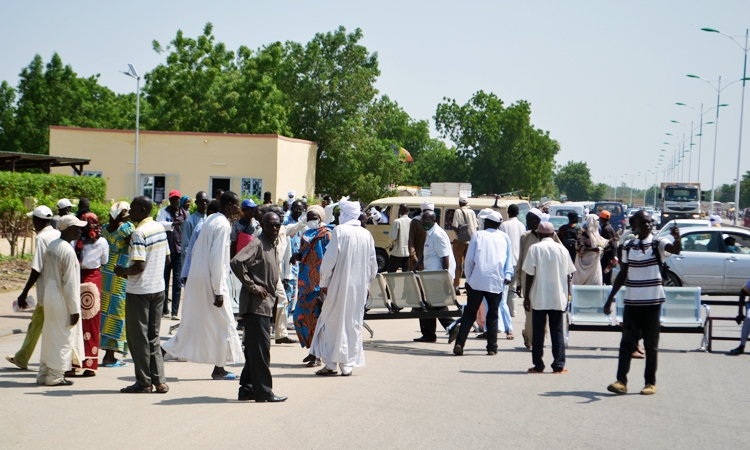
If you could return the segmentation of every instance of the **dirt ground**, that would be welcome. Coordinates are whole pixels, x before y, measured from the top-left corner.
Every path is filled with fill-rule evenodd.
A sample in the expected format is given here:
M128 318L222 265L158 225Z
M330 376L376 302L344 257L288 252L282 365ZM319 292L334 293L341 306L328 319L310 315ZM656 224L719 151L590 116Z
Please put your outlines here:
M23 259L14 259L0 260L0 292L6 292L21 289L25 284L28 278L30 271L30 261Z

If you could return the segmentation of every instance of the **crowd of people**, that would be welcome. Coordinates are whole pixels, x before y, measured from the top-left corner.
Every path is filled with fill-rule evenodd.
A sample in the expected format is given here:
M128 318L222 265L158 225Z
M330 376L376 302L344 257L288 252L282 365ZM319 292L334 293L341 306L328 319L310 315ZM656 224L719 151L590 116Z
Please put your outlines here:
M632 217L633 234L621 243L608 223L608 213L587 214L580 226L578 215L570 215L570 222L556 233L546 213L533 207L520 222L518 205L509 205L506 218L492 207L475 213L466 197L460 197L450 225L455 238L440 226L434 203L423 202L420 214L410 218L409 206L401 204L393 220L380 208L364 214L360 204L345 197L335 204L328 195L316 206L290 190L281 208L273 203L267 192L261 206L232 192L197 193L193 200L174 190L168 193L168 204L152 216L154 204L147 196L113 204L104 228L82 199L74 216L70 200L60 199L57 215L44 205L30 213L37 234L31 274L17 304L24 309L30 289L36 284L38 302L21 349L7 360L24 370L41 334L43 346L37 383L52 386L72 385L70 378L95 376L99 366L99 351L103 349L102 367L127 367L123 359L130 353L137 382L120 390L124 393L168 393L163 360L174 358L212 366L212 380L239 380L238 399L272 403L287 400L273 392L269 364L272 339L278 344L299 344L307 353L302 363L317 368L316 376L347 375L365 364L361 332L369 286L378 273L373 236L365 229L367 223L391 224L388 271L447 271L459 296L463 277L467 301L457 325L447 318L438 319L449 334L455 355L462 355L473 326L481 329L488 355L497 355L499 331L514 340L512 322L519 297L526 315L522 337L533 358L529 374L544 373L543 348L547 333L552 341L552 373L566 374L563 323L572 284L610 284L612 266L619 261L622 266L604 310L622 286L626 286L624 320L617 379L608 389L615 393L627 392L627 373L640 339L645 340L646 394L655 393L660 308L664 300L660 265L666 254L681 252L678 228L671 229L676 242L653 241L649 217L641 211ZM437 319L419 319L421 336L413 341L430 343L437 341ZM162 316L180 321L176 334L163 345L159 339ZM233 274L240 283L239 316L235 318L229 284ZM225 369L229 364L245 364L239 376ZM290 338L288 330L295 330L297 339Z

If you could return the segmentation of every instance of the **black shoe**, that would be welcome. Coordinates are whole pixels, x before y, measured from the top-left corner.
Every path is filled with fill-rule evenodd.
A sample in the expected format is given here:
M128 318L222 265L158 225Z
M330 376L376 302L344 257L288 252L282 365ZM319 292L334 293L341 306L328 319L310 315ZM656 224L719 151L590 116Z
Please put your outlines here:
M254 396L254 392L250 389L244 386L241 386L238 393L238 401L250 401L255 400Z
M436 338L432 339L429 339L423 336L418 338L413 339L414 342L421 342L430 343L434 343L436 342Z
M256 399L255 402L263 403L264 402L282 402L286 401L288 397L284 396L281 397L274 395L267 399Z
M728 354L731 355L739 355L744 354L745 349L744 346L740 346L736 348L731 350L730 350Z
M484 332L476 336L477 339L486 339L487 337L487 336L486 332Z
M460 327L459 323L457 325L452 328L449 334L449 344L454 342L457 338L459 333Z
M75 383L73 381L63 378L61 381L53 385L47 385L50 386L71 386Z
M294 344L298 343L298 341L290 338L288 337L282 337L284 338L277 339L275 340L276 344Z
M463 355L464 351L462 346L458 344L457 343L454 347L453 351L454 355L460 356Z

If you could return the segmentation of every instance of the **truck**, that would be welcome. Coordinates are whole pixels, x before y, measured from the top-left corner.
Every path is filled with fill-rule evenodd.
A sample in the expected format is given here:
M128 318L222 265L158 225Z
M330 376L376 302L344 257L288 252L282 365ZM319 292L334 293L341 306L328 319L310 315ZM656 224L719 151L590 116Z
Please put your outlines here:
M661 206L661 223L664 224L673 219L700 219L700 200L701 192L699 183L685 182L668 182L666 183L661 183L661 190L659 195Z

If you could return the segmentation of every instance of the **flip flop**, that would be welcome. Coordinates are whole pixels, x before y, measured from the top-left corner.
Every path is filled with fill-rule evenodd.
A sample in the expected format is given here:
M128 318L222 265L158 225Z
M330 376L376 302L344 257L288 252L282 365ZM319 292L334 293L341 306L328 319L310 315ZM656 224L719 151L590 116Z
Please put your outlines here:
M13 356L6 356L6 360L17 367L18 368L22 370L28 370L28 367L25 367L21 365L17 362Z
M568 369L563 368L562 370L557 371L553 371L553 374L567 374L569 372Z
M120 360L119 360L114 363L104 363L103 362L102 367L128 367L128 363L126 363Z
M212 379L215 380L235 380L239 379L237 375L231 372L227 372L223 375L212 375Z
M326 368L328 367L323 367L323 368L315 372L316 375L323 376L328 376L337 375L338 373L337 371Z

